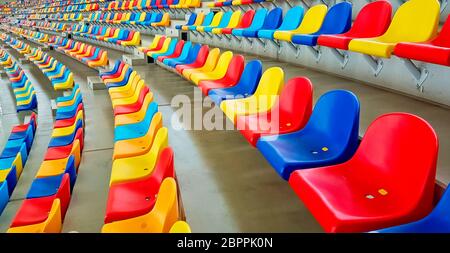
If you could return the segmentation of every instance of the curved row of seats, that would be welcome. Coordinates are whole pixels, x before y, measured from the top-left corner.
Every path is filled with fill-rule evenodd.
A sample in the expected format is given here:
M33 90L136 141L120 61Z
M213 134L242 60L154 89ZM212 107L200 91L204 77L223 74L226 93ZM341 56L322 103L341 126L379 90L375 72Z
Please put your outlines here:
M4 69L8 76L11 83L16 101L16 112L24 111L28 111L37 109L37 103L36 92L32 84L23 70L16 62L12 60L11 56L3 50L0 50L0 64L4 66Z
M119 24L144 26L161 27L166 27L170 26L170 17L169 13L153 12L96 12L91 14L87 19L91 22L100 23Z
M72 88L74 85L74 80L73 73L63 64L58 61L53 57L49 55L41 50L34 47L31 52L26 57L36 65L51 82L52 85L55 90L64 90Z
M40 22L35 23L33 26L30 27L34 27L40 29L54 31L59 32L63 32L67 30L68 25L64 23L59 23L44 21Z
M83 15L80 13L58 13L56 14L52 14L48 15L48 16L44 14L40 16L39 15L39 19L46 18L49 20L54 21L82 21L83 19Z
M25 45L23 49L16 50L20 53L24 55L27 59L34 63L51 82L52 85L55 90L64 90L72 88L74 84L73 73L64 65L58 61L53 57L44 52L40 49L32 48L27 44L20 41L23 45ZM20 44L19 41L8 35L5 35L5 40L3 41L13 48L17 45Z
M91 26L87 25L74 25L71 30L72 35L88 38L95 40L103 41L124 46L137 46L141 44L141 39L140 32L132 30L102 26L95 25Z
M211 8L216 7L217 7L238 6L243 5L257 4L267 2L273 1L271 0L216 0L218 1L208 3L207 6Z
M20 20L20 22L18 24L21 26L33 27L36 26L36 21L26 20Z
M9 233L40 233L44 232L53 233L57 233L61 232L62 224L69 205L74 185L76 180L84 142L84 109L79 86L75 85L71 93L67 96L57 98L57 102L56 119L49 144L43 161L32 183L25 199L16 214L8 230Z
M40 44L47 42L49 39L49 35L45 33L34 31L29 30L21 28L11 27L10 26L10 31L15 34L19 36L22 36L29 40L31 40Z
M111 71L99 73L108 89L112 103L114 114L114 145L113 162L105 218L102 232L114 232L118 233L129 232L169 232L171 228L179 219L178 196L173 161L173 151L168 145L168 129L162 125L162 115L158 110L158 104L153 101L153 94L140 76L128 65L121 61L117 61Z
M108 58L107 51L91 45L81 42L75 41L70 39L58 37L54 43L48 43L48 45L53 47L57 51L59 51L88 65L88 66L93 68L100 67L108 66L109 64Z
M70 5L63 7L47 7L40 9L35 9L36 13L54 13L81 12L86 12L99 10L100 7L98 3L94 3L90 4L86 4Z
M7 205L24 168L33 142L37 126L36 114L33 112L28 123L19 125L13 127L3 150L0 155L0 216Z
M164 9L169 8L174 9L174 8L178 9L183 8L196 8L201 6L201 0L125 0L123 1L118 0L107 3L103 9L104 11L117 10L137 10L160 9Z
M428 214L432 209L435 185L436 164L438 151L438 139L432 127L422 119L414 115L403 113L391 113L380 116L369 127L361 142L358 140L360 104L354 93L343 90L333 90L322 95L312 108L312 85L308 79L302 77L294 78L284 84L284 74L281 68L273 67L262 72L262 62L255 60L245 64L244 58L229 51L221 53L218 47L210 50L207 45L198 45L159 36L149 48L140 49L150 57L174 69L182 76L196 85L218 105L252 145L256 146L280 175L289 183L327 232L363 232L418 220ZM437 224L431 229L438 232L449 228ZM449 203L444 197L441 202ZM414 185L413 189L406 185Z
M279 7L269 11L264 8L256 10L249 10L241 15L240 11L219 12L215 14L197 15L197 20L189 20L187 24L177 28L189 31L208 32L215 34L230 34L250 38L256 38L290 42L294 44L313 46L319 45L344 50L348 50L373 56L389 58L393 54L399 57L443 65L450 66L450 18L438 34L440 3L436 0L411 0L401 5L391 20L392 7L390 3L382 0L369 3L362 8L351 26L352 5L347 2L341 2L328 9L326 5L321 4L313 6L306 11L300 6L290 9L282 20L282 11ZM202 16L199 22L197 21Z

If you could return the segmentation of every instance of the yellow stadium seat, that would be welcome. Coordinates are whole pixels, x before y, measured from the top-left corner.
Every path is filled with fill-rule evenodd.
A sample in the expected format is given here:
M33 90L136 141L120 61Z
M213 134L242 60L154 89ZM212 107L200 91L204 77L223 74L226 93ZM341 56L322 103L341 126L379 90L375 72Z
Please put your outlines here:
M268 112L276 101L283 87L284 83L284 73L282 69L278 67L272 67L265 71L262 76L257 88L255 92L252 96L245 98L230 100L224 100L220 105L220 107L227 117L234 123L237 115L248 115Z
M129 157L137 156L142 155L146 153L151 149L152 145L154 139L156 134L162 126L162 116L161 112L157 112L153 117L149 128L147 132L144 136L138 138L115 141L114 146L113 160Z
M135 103L138 99L141 93L142 89L146 86L144 82L144 80L140 79L142 80L139 80L134 93L130 97L120 98L111 100L113 108L114 107L115 107L123 105L127 105Z
M150 103L153 102L153 94L154 93L151 92L147 93L144 99L142 107L136 112L125 114L120 114L115 116L114 118L116 127L120 125L133 124L139 122L143 120L146 114L146 112Z
M230 20L226 28L233 28L237 27L241 20L242 16L242 11L238 10L239 11L236 11L231 15ZM213 34L221 34L223 28L213 28L212 31Z
M147 47L139 47L138 50L142 52L144 52L144 50L150 50L156 48L159 42L162 37L162 35L155 35L154 39L152 41L151 45L150 45Z
M110 185L118 183L130 181L143 178L151 174L158 159L162 150L168 145L168 128L163 127L158 130L153 143L152 146L148 152L142 155L138 156L130 157L119 159L113 161Z
M186 79L190 80L190 76L194 73L197 73L208 72L214 69L217 64L220 54L220 49L216 48L210 50L207 58L205 63L202 67L193 69L185 69L182 73L182 74Z
M135 32L132 39L128 41L122 41L119 43L123 46L136 46L140 45L141 39L140 32Z
M62 159L50 160L46 160L42 162L40 167L37 173L36 178L40 178L52 176L60 175L65 172L66 167L68 160L68 158L64 158ZM78 167L80 160L81 156L80 143L78 139L76 139L73 144L72 149L70 154L75 156L75 163L76 167Z
M292 31L276 31L274 34L274 39L285 41L291 41L293 35L300 34L311 34L317 32L321 27L328 10L327 6L323 4L319 4L310 8L305 14L301 23L298 28Z
M188 223L184 221L178 221L174 223L169 232L172 233L191 233L191 229Z
M109 93L112 100L117 99L129 97L133 95L136 91L139 81L141 81L140 75L136 74L137 75L130 76L130 78L126 85L117 87L113 87L109 89L108 90Z
M440 8L440 3L436 0L410 0L399 7L388 29L383 35L378 37L352 40L349 44L349 50L379 57L390 58L391 55L397 43L402 42L424 42L429 40L436 36L439 24Z
M214 69L208 72L204 72L194 73L190 76L191 81L197 85L201 82L199 81L208 80L216 80L220 79L224 77L226 73L231 60L233 57L233 53L230 51L226 51L220 56L216 65Z
M209 26L210 27L215 27L219 25L222 18L224 14L224 12L220 11L215 14ZM197 25L196 30L200 32L204 32L204 30L205 26L198 26Z
M104 225L102 229L102 233L165 233L169 232L172 225L178 220L179 216L177 189L175 178L167 177L162 183L159 190L154 208L148 213L144 215L129 219L112 222Z
M60 199L57 198L53 200L52 206L47 219L44 222L36 224L16 227L9 228L6 233L60 233L62 228L62 224L61 207Z

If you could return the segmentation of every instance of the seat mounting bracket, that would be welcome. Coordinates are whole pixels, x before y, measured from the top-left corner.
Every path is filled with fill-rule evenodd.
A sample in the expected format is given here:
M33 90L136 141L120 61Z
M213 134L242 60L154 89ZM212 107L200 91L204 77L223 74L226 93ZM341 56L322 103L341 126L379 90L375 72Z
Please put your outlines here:
M426 68L417 66L412 60L408 59L403 59L404 62L406 67L408 70L413 76L416 82L417 89L421 91L419 92L424 92L424 85L423 85L425 81L428 77L429 76L429 72Z
M340 62L341 66L341 69L344 69L348 63L349 59L349 55L348 52L344 51L339 51L339 50L335 48L331 48L332 53L333 53Z
M381 72L383 68L384 63L382 59L369 55L363 54L364 57L372 68L374 72L374 76L377 77Z

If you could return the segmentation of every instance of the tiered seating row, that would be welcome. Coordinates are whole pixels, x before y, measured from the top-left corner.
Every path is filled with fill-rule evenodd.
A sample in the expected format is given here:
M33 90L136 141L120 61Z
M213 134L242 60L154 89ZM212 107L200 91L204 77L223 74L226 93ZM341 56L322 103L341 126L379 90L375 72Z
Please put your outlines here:
M363 53L371 56L389 58L393 54L399 57L443 65L450 66L450 42L449 38L450 30L450 18L438 34L440 3L436 0L412 0L401 4L391 21L392 6L386 1L377 1L367 4L358 14L355 20L351 26L352 6L347 2L341 2L329 8L325 5L321 4L313 6L305 12L301 5L288 10L283 20L281 9L277 7L269 11L263 7L256 11L250 10L244 13L230 11L197 15L195 20L191 18L185 26L179 26L178 29L202 33L225 34L231 34L237 37L266 39L274 41L285 41L297 45L317 46L317 45Z
M35 64L51 82L52 85L55 90L64 90L72 88L74 84L73 74L66 66L59 62L53 57L44 52L40 49L35 48L31 48L29 45L17 40L7 34L5 42L20 53L23 54L26 58ZM23 49L21 48L17 48L18 45L23 45Z
M79 86L75 85L70 95L57 98L57 104L56 119L52 133L52 137L49 144L44 160L41 165L24 201L15 216L8 231L10 233L29 233L44 232L57 233L61 232L62 224L69 205L74 185L76 181L77 174L84 142L84 109Z
M103 41L124 46L137 46L141 44L141 40L140 33L132 30L102 26L95 25L91 26L87 25L74 25L71 31L73 35L88 38L95 40Z
M32 112L29 123L15 126L12 129L5 146L0 156L0 216L6 207L24 168L33 142L37 126L36 114Z
M4 50L0 50L0 64L4 66L5 71L7 74L11 83L16 101L16 112L24 111L28 111L37 109L37 102L36 93L33 86L25 73L21 68L16 62L12 60L11 56Z
M153 100L153 94L140 77L130 66L118 60L113 69L100 75L107 87L111 98L114 112L115 128L113 161L105 221L102 232L116 233L131 232L170 232L173 225L180 219L176 184L173 160L173 151L168 145L168 129L162 125L162 115L158 110L158 105ZM184 223L185 230L176 232L190 232L189 227Z
M118 0L109 3L104 6L103 11L116 10L138 10L159 9L174 9L193 8L197 8L201 6L201 0L126 0L122 1Z
M54 43L47 44L54 47L56 51L59 51L86 64L87 65L92 68L108 66L109 64L107 52L97 47L81 42L77 42L73 40L64 38L64 39L59 37Z
M91 14L87 19L92 22L104 23L113 24L138 25L143 26L162 27L166 27L170 26L170 17L169 13L153 12L97 12Z
M266 2L270 2L273 0L216 0L218 1L208 3L207 6L211 8L214 7L221 7L234 6L247 5L254 4L258 4Z
M431 126L422 119L414 115L403 113L392 113L381 116L371 123L360 144L358 140L360 104L354 93L343 90L330 91L321 96L312 111L312 84L305 77L293 78L284 85L284 74L281 68L273 67L262 73L262 63L253 60L245 65L243 57L228 51L221 54L218 48L209 50L208 46L197 45L171 38L156 37L151 46L145 49L141 48L148 56L174 70L197 86L217 104L251 144L256 146L281 176L286 179L327 232L363 232L415 221L427 215L432 209L435 184L438 138ZM434 221L431 231L448 231L446 217L433 214L434 220L443 220L442 224ZM444 195L442 202L448 203ZM415 189L406 186L413 184Z
M67 24L61 23L57 23L45 21L41 21L43 22L37 22L32 26L30 27L35 27L40 29L53 31L58 32L63 32L67 30L68 26Z

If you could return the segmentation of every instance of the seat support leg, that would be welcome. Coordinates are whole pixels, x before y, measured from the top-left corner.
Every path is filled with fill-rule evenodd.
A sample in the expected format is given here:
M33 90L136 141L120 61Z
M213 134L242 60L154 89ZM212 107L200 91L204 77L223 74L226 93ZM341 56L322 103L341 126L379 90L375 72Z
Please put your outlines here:
M242 38L237 37L239 36L233 35L232 35L238 42L242 42Z
M319 62L322 55L322 50L321 52L320 46L313 46L315 47L309 46L310 51L314 54L316 62L317 63Z
M213 35L207 32L204 33L207 35L208 35L208 37L212 39L213 37Z
M311 6L311 4L306 2L306 0L301 0L302 3L308 8L312 7Z
M374 72L374 76L377 77L380 73L383 68L383 60L369 55L364 54L364 57L372 68Z
M417 66L412 60L408 59L404 59L405 65L408 70L413 76L416 82L417 89L421 91L422 92L424 91L424 87L423 84L428 77L429 73L429 72L426 68Z
M231 35L225 34L221 34L229 41L231 41L232 37Z
M294 6L289 0L285 0L285 3L291 8L295 7Z
M441 7L440 9L441 14L447 6L448 4L448 0L440 0L440 4L441 2L440 7Z
M332 53L333 53L340 62L341 65L341 69L344 69L346 66L349 60L349 56L347 52L346 51L342 51L342 52L335 48L331 48Z

